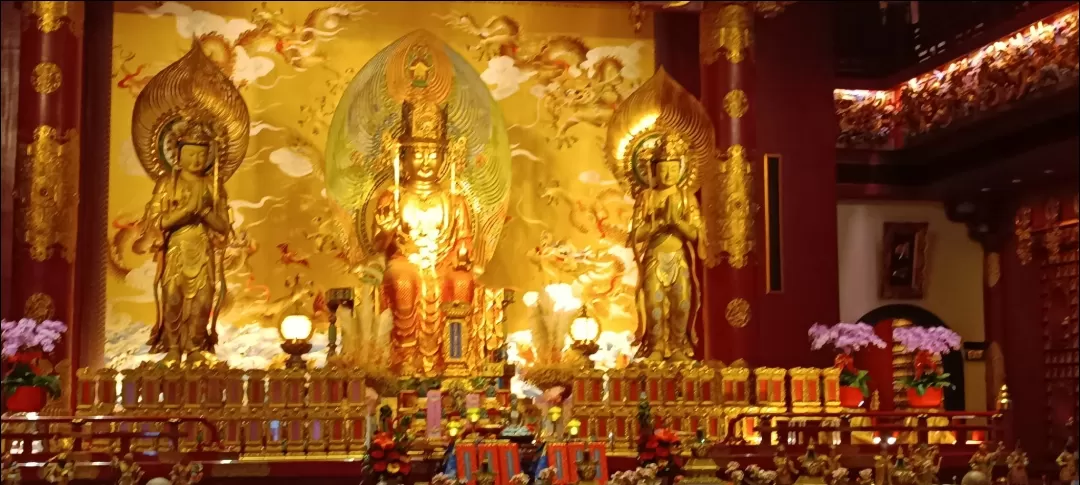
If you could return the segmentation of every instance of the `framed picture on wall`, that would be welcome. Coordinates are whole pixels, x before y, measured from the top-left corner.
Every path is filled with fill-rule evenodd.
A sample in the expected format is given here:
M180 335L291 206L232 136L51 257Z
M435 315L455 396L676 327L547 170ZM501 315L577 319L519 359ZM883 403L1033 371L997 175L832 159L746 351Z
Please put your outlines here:
M883 299L922 299L924 292L928 228L930 224L923 222L913 223L885 222L884 227L884 234L882 250L882 270L880 274L879 296Z

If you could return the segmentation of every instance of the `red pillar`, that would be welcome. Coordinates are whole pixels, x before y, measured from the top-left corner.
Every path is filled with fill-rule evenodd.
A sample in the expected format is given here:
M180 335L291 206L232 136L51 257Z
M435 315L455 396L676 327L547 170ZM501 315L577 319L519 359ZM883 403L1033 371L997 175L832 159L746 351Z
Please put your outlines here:
M704 283L705 358L730 363L739 359L754 363L760 326L755 317L759 295L763 292L758 283L758 252L755 235L756 176L761 173L756 144L754 99L753 12L750 2L704 2L700 20L701 98L715 126L721 177L718 189L723 195L717 211L725 220L719 235L709 234L711 241L719 241L722 255L713 267L706 269Z
M19 99L17 134L17 163L15 173L14 222L11 310L13 316L61 320L69 326L69 330L49 359L63 382L64 395L55 408L64 415L71 407L71 391L74 380L74 364L77 360L79 329L74 317L74 278L79 192L80 136L82 82L82 2L44 1L23 3L22 31L20 40Z

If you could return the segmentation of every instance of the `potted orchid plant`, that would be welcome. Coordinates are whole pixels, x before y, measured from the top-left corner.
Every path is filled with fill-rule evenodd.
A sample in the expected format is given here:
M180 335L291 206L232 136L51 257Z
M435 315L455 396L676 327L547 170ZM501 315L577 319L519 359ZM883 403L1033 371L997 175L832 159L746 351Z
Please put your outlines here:
M941 371L937 364L937 358L941 355L961 348L961 336L946 327L929 327L909 326L893 328L893 340L911 352L915 352L914 361L915 372L913 376L903 378L898 382L906 389L909 406L916 408L938 408L943 400L943 389L955 387L949 381L950 374Z
M10 412L37 412L44 408L48 396L54 399L61 397L59 377L42 373L39 367L39 363L46 353L53 351L62 334L68 329L62 322L51 320L37 321L33 319L25 318L17 321L0 321L0 338L2 342L0 353L10 369L0 382L5 400L6 410Z
M866 323L839 323L829 326L818 324L812 325L808 332L813 350L818 350L830 345L839 352L834 362L836 367L840 369L840 399L842 407L853 408L860 407L870 393L868 385L868 372L864 370L857 370L854 365L853 353L871 346L879 348L886 348L886 343L874 333L874 328Z

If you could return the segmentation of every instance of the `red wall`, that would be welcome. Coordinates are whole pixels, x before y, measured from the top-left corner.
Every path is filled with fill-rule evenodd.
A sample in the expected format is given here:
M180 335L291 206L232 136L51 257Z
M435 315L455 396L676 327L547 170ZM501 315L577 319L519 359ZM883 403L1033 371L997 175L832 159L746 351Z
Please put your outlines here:
M757 95L755 100L757 113L759 153L781 155L781 219L783 292L765 295L759 302L757 322L762 325L759 361L750 364L787 367L830 364L832 355L811 353L806 333L812 323L832 324L839 320L835 148L837 124L833 104L834 72L830 2L798 2L774 19L758 20L756 24ZM758 226L759 250L765 251L764 213ZM759 280L764 287L767 280L764 253L761 254Z

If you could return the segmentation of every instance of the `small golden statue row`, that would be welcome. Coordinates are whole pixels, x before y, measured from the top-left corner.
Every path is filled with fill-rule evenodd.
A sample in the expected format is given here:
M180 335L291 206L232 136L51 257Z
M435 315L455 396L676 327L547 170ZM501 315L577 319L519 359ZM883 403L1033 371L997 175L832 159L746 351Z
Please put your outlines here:
M137 97L133 111L132 136L136 153L142 166L155 183L133 250L138 254L153 254L157 264L153 287L158 314L149 338L150 352L167 354L161 363L169 367L184 361L193 365L213 360L217 338L216 323L225 297L224 250L233 231L224 184L239 168L247 150L250 125L248 109L240 94L227 76L205 55L197 39L189 52L154 76Z
M135 462L133 453L128 453L121 459L114 456L112 460L112 466L119 476L118 477L117 485L138 485L142 480L144 473L140 465Z
M57 483L62 485L66 485L75 479L75 462L69 459L67 452L62 452L48 460L45 466L42 470L42 478L49 483Z
M1061 481L1075 485L1078 480L1078 450L1069 451L1075 446L1075 441L1071 436L1067 442L1066 447L1056 459L1056 464L1060 467L1059 476Z
M702 105L661 69L618 107L609 124L605 150L609 167L627 186L635 201L629 234L629 245L633 250L640 274L637 296L639 323L636 339L640 345L638 356L650 361L682 362L692 360L696 337L694 321L700 302L700 286L696 278L696 265L705 252L706 237L701 212L696 195L699 184L699 173L714 163L714 135L712 125Z
M0 482L4 485L19 485L21 482L21 471L19 466L10 454L4 454L0 463Z
M995 450L991 452L987 443L982 442L969 461L971 470L981 472L993 483L993 472L1004 452L1004 444L999 442Z

